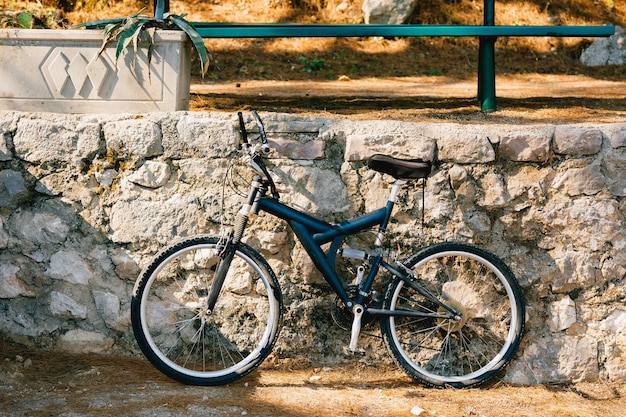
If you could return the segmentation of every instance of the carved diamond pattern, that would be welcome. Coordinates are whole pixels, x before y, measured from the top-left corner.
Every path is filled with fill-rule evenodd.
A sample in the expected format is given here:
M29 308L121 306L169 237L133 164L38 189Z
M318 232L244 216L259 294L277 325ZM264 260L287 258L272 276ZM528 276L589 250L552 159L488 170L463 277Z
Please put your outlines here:
M109 71L109 67L103 58L99 57L98 59L93 60L87 65L86 70L89 78L93 86L96 90L99 93L108 75Z
M69 64L68 73L76 89L76 93L80 93L84 86L87 79L87 72L86 67L89 62L82 53L78 52L74 56Z
M62 94L63 91L69 80L69 76L67 72L67 68L69 60L63 53L59 53L51 60L48 66L50 77L53 82L50 87L54 87L57 93Z
M96 59L90 61L83 51L68 53L58 50L54 50L42 66L42 72L47 84L54 95L58 97L71 98L94 98L92 94L100 95L102 89L111 72L111 65L107 62L106 57L100 56Z

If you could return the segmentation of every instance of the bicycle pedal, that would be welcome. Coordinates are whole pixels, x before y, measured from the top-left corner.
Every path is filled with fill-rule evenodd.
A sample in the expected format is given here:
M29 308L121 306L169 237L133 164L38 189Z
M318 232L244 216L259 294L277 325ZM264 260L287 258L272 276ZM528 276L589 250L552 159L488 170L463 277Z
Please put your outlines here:
M349 346L345 346L344 345L343 350L344 355L349 356L365 356L365 350L360 348L351 349Z

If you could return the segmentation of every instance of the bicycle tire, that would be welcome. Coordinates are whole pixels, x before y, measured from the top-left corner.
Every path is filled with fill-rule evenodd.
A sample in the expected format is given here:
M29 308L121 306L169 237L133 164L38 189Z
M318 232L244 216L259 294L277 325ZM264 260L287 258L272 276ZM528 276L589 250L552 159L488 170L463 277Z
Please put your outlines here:
M413 317L389 316L381 318L381 330L385 344L398 366L415 380L428 386L466 388L481 385L501 372L513 358L521 341L525 324L525 309L523 296L519 285L513 274L501 259L483 249L462 243L448 242L429 246L411 256L403 265L413 271L417 283L446 304L461 312L460 320L429 317ZM383 300L383 308L391 310L408 310L434 314L445 313L445 309L418 292L400 278L394 276L387 285Z
M278 335L282 318L282 296L275 274L262 256L252 248L242 243L237 248L214 309L208 313L202 303L206 300L215 266L219 259L220 246L218 237L199 236L185 239L166 248L156 255L140 276L135 286L131 302L131 321L134 334L140 348L148 360L159 370L175 380L192 385L223 385L241 378L261 364L271 351Z

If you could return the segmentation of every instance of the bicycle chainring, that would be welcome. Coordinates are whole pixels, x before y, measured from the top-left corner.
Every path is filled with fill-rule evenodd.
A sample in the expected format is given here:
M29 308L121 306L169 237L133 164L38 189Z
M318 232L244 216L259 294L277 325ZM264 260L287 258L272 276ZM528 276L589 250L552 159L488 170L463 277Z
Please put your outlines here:
M354 316L351 310L347 308L341 299L337 296L336 296L331 306L331 316L336 324L341 328L345 330L351 330ZM346 290L349 297L353 299L355 298L359 290L357 285L349 285ZM362 328L373 321L375 317L368 314L364 314L361 319L361 326ZM367 296L363 306L369 305L372 301L371 297Z

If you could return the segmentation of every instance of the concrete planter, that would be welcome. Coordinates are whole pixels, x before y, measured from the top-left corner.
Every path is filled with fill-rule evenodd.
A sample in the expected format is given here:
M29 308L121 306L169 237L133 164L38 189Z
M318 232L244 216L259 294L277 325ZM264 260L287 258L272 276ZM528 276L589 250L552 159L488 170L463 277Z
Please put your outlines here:
M37 111L47 111L69 113L103 113L168 111L187 110L189 103L190 67L191 47L183 31L157 31L149 72L146 48L139 48L137 56L130 49L122 55L115 68L115 47L113 43L96 59L97 54L102 43L102 32L97 30L0 30L0 110Z

